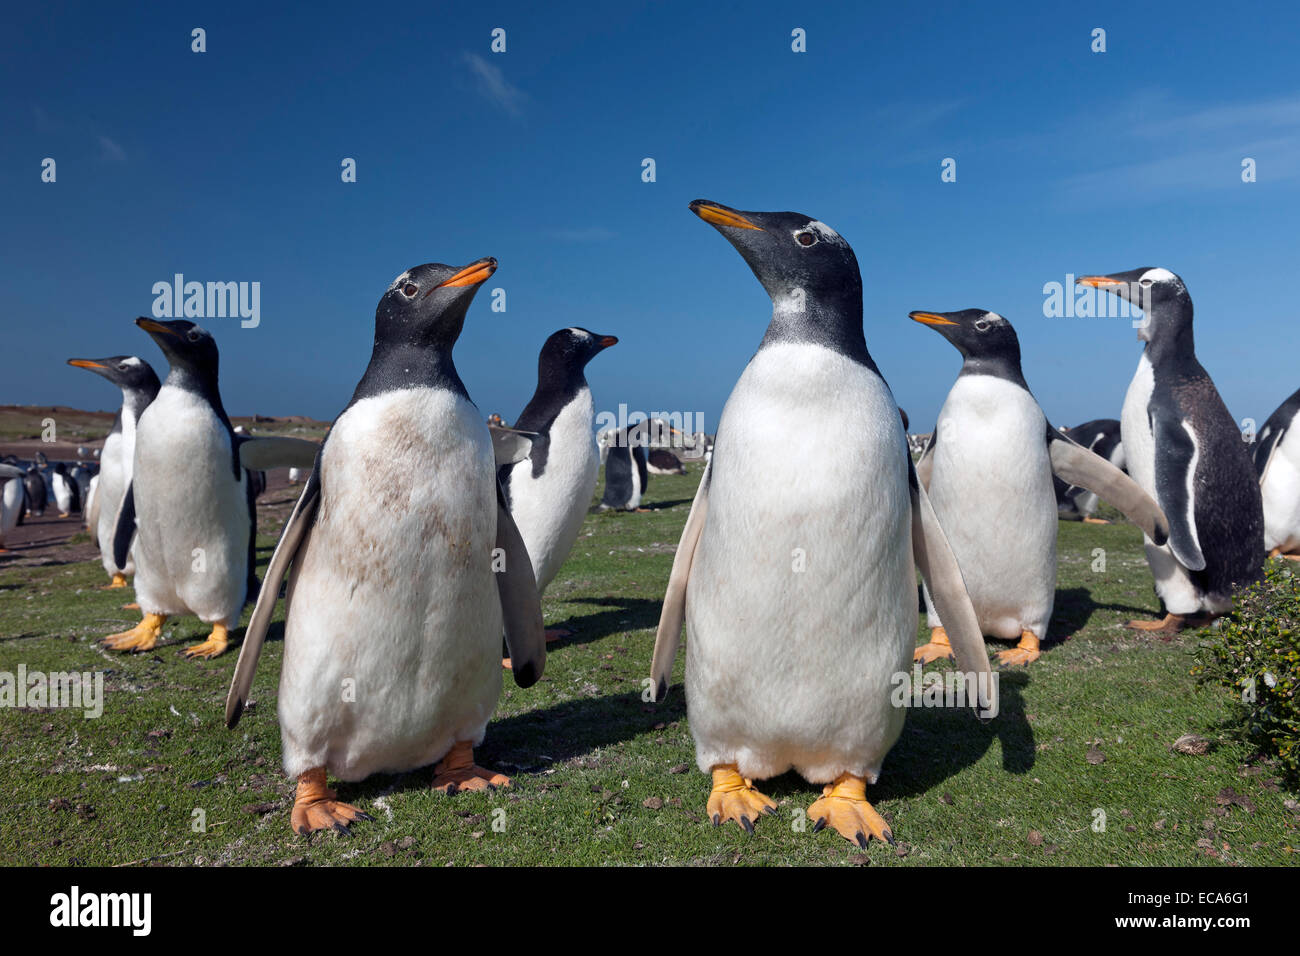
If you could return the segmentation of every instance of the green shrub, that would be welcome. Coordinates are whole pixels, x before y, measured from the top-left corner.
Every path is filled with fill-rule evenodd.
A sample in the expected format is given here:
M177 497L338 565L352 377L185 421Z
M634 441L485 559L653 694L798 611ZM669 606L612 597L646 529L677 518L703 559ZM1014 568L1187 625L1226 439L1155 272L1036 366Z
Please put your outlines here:
M1300 568L1284 560L1268 561L1264 578L1237 596L1232 613L1219 620L1217 627L1202 632L1203 640L1191 672L1201 683L1227 686L1237 692L1239 714L1246 733L1265 752L1277 756L1292 783L1300 779L1300 653L1297 649L1300 625Z

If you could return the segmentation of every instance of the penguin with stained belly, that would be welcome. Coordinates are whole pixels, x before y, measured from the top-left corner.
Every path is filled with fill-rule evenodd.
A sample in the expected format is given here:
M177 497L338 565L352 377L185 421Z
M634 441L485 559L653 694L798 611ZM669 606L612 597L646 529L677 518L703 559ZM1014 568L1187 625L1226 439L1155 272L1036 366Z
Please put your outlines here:
M1017 648L998 653L999 663L1023 666L1037 659L1055 603L1057 511L1052 475L1102 497L1125 513L1152 539L1163 544L1168 532L1161 509L1137 484L1107 460L1091 452L1049 424L1023 377L1019 341L1010 321L995 313L976 308L955 312L912 312L909 317L938 331L963 355L962 368L943 406L929 444L916 467L958 563L984 635L1019 641ZM942 619L926 590L930 642L914 651L914 659L923 663L952 654Z
M599 457L593 433L594 401L583 370L598 353L618 343L617 337L595 334L583 328L568 328L553 333L544 344L539 357L537 389L513 427L533 434L530 458L503 466L498 474L512 516L522 536L531 560L539 593L544 592L570 552L591 502L599 471ZM561 633L548 631L548 639L558 638Z
M237 623L248 589L253 543L247 486L236 440L218 390L218 349L210 332L187 320L159 321L140 317L135 323L157 342L171 365L167 379L137 421L131 482L124 493L113 538L114 562L121 569L133 553L136 570L134 585L143 618L134 629L105 637L103 644L113 650L146 651L155 647L167 617L191 613L212 626L208 639L184 651L191 658L213 658L227 650L229 629Z
M891 702L891 690L908 671L917 622L915 560L931 583L946 620L955 622L954 646L972 693L987 716L996 712L996 692L983 642L959 572L924 490L916 480L896 403L867 349L863 328L861 276L851 246L828 225L793 212L743 212L697 199L689 208L732 242L770 296L774 307L767 332L723 408L712 459L706 468L674 559L657 633L650 681L655 700L665 695L684 621L687 630L686 701L699 769L713 776L706 812L715 826L732 819L747 830L776 805L752 784L794 769L824 792L808 811L815 833L828 825L865 848L871 836L892 842L891 829L865 797L902 728L906 709Z
M327 773L345 781L436 764L433 787L446 793L509 785L509 778L475 765L473 755L499 698L502 679L498 663L503 627L518 685L529 686L540 677L546 656L541 611L531 562L496 479L497 463L488 427L467 394L451 357L471 300L497 264L489 257L459 268L435 263L418 266L398 276L377 304L373 355L350 403L334 422L267 569L266 583L250 620L227 702L226 721L233 728L245 706L282 575L292 563L286 602L285 645L278 702L285 773L298 781L290 825L298 832L345 827L366 816L327 787Z
M109 588L127 587L127 575L134 575L134 564L129 556L124 564L119 566L113 556L113 540L119 511L126 491L132 480L137 425L141 415L158 393L161 384L153 368L144 360L136 356L113 356L99 359L68 359L69 365L94 372L118 387L122 393L122 402L100 456L100 469L92 511L97 517L91 530L101 550L101 562L110 579Z
M1271 556L1281 556L1300 562L1300 420L1300 389L1289 397L1268 419L1258 435L1254 452L1254 462L1260 483L1264 516L1264 546Z
M60 512L59 517L65 518L75 511L80 511L80 492L77 484L70 475L65 463L59 462L54 466L51 478L51 483L55 500Z
M605 485L600 506L601 510L647 511L639 506L648 484L648 466L646 445L648 440L648 420L613 431L609 436L605 456Z
M1246 443L1194 349L1192 300L1180 276L1162 268L1143 268L1121 273L1080 277L1076 282L1118 295L1144 312L1137 337L1146 344L1123 405L1121 427L1126 462L1133 479L1158 502L1169 522L1168 544L1146 540L1146 555L1167 614L1159 621L1133 621L1129 626L1139 630L1169 632L1204 623L1231 610L1233 593L1260 578L1265 555L1263 506L1258 478Z

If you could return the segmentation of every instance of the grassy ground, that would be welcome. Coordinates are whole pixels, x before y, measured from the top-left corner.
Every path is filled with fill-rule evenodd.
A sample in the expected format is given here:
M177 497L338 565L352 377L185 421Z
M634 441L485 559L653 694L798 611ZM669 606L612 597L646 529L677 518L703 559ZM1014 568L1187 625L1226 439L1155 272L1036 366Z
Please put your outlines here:
M104 671L108 701L99 720L65 710L13 710L0 716L0 864L230 863L235 864L839 864L916 865L1287 864L1295 862L1300 816L1273 770L1230 732L1226 696L1195 688L1188 674L1195 635L1166 643L1124 631L1120 622L1157 610L1137 531L1132 526L1062 523L1054 641L1028 670L1003 673L1001 716L984 726L967 711L916 709L869 797L892 824L898 847L874 843L865 854L829 830L815 835L799 819L818 791L791 774L762 786L780 805L780 817L762 819L755 834L708 825L703 816L709 781L695 767L679 667L668 700L657 707L641 702L662 592L699 473L652 480L648 514L590 514L572 556L543 602L548 625L569 626L576 634L553 648L542 683L522 691L508 679L478 762L514 775L514 790L449 797L429 791L430 769L338 788L377 819L355 825L351 838L330 832L304 839L288 829L292 787L281 772L275 701L282 646L274 627L254 687L255 704L235 732L224 729L221 712L236 654L201 664L182 659L179 649L205 636L195 619L173 621L156 653L123 657L97 649L95 639L133 624L136 614L118 609L126 592L97 590L104 577L97 561L0 571L0 670ZM1191 731L1211 738L1210 753L1195 757L1170 750L1176 738ZM268 560L275 536L261 536L260 562ZM1105 549L1106 571L1093 571L1096 548Z

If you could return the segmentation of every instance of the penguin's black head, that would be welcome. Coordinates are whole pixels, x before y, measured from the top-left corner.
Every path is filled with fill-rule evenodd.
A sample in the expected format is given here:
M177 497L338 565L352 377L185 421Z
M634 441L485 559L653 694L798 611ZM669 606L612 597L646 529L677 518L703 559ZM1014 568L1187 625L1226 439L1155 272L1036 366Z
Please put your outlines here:
M163 352L173 369L192 373L201 378L216 378L219 359L216 343L210 332L194 323L183 319L162 321L140 316L135 323L150 335Z
M156 393L159 387L157 375L148 363L136 356L114 356L97 359L67 359L68 365L89 370L103 377L124 390Z
M695 200L689 204L690 210L717 229L741 254L773 301L775 312L804 313L811 302L822 304L832 312L860 316L862 287L859 267L852 248L839 234L822 222L795 212L756 212L740 211L707 200Z
M544 372L548 369L581 372L594 357L605 349L618 343L617 337L595 334L579 326L555 331L543 345L539 358L540 369Z
M454 345L460 334L469 305L480 287L496 270L498 261L488 256L461 267L432 262L411 268L397 277L379 301L376 311L376 342L394 346Z
M1139 341L1153 342L1158 337L1173 337L1190 324L1193 310L1190 296L1182 279L1167 269L1156 267L1145 267L1124 272L1106 275L1090 275L1077 278L1076 284L1097 288L1116 295L1142 311L1146 320L1138 327Z
M1011 359L1019 366L1020 352L1017 335L1008 320L996 313L980 309L968 309L946 313L915 311L909 313L909 317L936 330L956 348L965 359Z

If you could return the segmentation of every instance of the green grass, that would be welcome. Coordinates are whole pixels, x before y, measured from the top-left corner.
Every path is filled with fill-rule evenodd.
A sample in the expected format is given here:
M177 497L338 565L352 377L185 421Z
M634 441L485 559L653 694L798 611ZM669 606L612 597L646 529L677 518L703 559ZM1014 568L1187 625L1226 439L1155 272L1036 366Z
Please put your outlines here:
M866 854L834 833L795 829L798 815L820 792L791 774L761 786L781 807L751 835L703 820L709 781L695 766L682 686L682 653L668 701L655 707L641 701L664 583L699 474L654 478L647 498L652 514L591 513L572 555L543 602L547 623L576 631L549 654L544 680L526 691L507 680L478 762L514 775L514 790L449 797L429 791L430 769L337 788L377 819L355 825L350 838L329 831L306 839L288 829L292 784L282 776L275 702L282 647L274 626L254 687L255 703L235 732L223 727L223 704L236 654L197 664L179 655L206 632L194 618L169 622L164 643L150 655L120 656L96 648L95 639L133 624L136 614L118 609L128 592L97 590L104 577L97 561L0 571L0 670L104 671L107 700L99 720L65 710L11 710L0 713L0 864L108 865L147 860L176 864L837 864L916 865L1289 864L1296 860L1298 814L1273 765L1258 758L1231 725L1228 692L1197 688L1188 673L1196 635L1165 642L1122 630L1122 621L1157 611L1137 529L1061 522L1059 583L1052 639L1038 663L1002 676L1002 714L985 726L967 711L914 710L869 797L894 827L897 849L873 842ZM1206 735L1214 745L1203 757L1175 753L1170 744L1186 732ZM1106 571L1092 571L1093 549L1106 549ZM262 535L260 561L265 564L275 537ZM1106 813L1105 832L1093 831L1094 809ZM205 813L206 831L194 832L195 810ZM492 829L497 809L504 809L504 832Z

